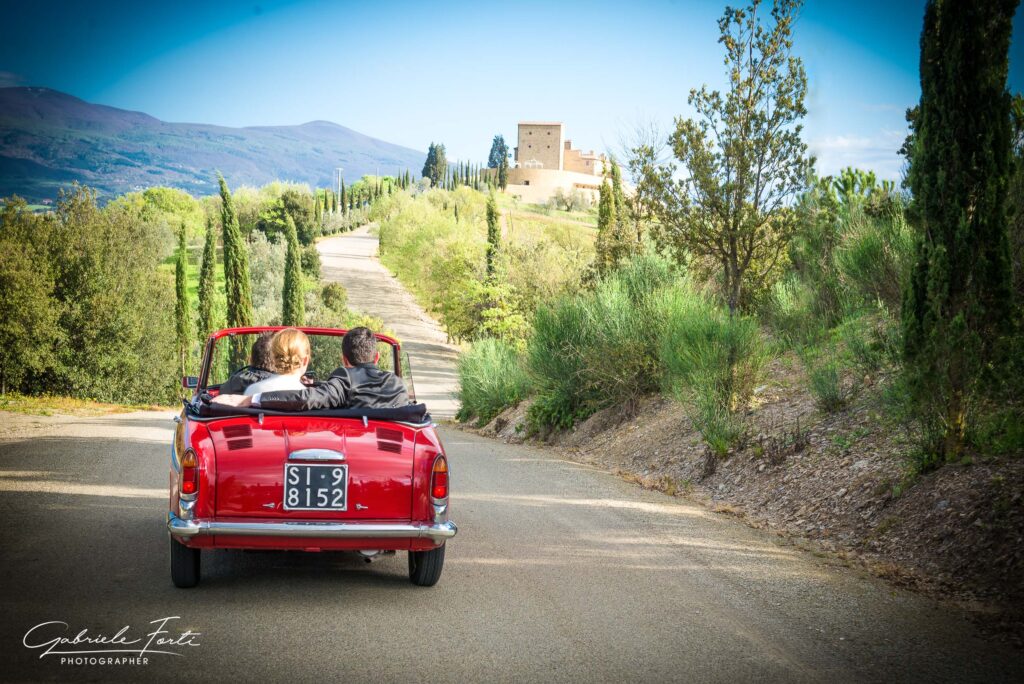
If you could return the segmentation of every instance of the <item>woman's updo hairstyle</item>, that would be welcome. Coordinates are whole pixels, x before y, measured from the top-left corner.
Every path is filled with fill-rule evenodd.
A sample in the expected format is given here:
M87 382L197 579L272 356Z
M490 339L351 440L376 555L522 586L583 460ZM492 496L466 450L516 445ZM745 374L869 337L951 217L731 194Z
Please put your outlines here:
M305 333L294 328L286 328L274 334L271 344L271 352L274 366L273 370L279 374L289 374L302 367L304 359L308 359L310 355L310 342Z

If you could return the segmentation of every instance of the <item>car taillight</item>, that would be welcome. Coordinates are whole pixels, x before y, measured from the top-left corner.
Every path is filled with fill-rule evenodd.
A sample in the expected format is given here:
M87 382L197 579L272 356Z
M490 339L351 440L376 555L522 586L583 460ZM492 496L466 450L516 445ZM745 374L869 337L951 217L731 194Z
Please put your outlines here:
M184 495L195 495L198 489L199 477L198 459L195 451L190 448L183 453L181 461L180 492Z
M435 460L433 466L431 488L432 498L437 499L446 499L448 496L448 466L445 456L438 456Z

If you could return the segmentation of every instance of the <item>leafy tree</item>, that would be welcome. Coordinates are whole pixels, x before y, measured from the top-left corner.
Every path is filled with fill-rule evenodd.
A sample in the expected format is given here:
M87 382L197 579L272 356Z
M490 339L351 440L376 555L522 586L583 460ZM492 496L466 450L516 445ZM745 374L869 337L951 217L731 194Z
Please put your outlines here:
M972 415L988 387L998 378L998 355L1010 317L1011 303L1006 204L1011 164L1011 99L1006 89L1009 44L1016 0L982 3L930 0L926 5L921 45L921 100L916 117L909 179L922 229L916 261L903 309L904 352L908 382L934 435L921 466L927 468L963 454Z
M287 219L287 249L285 261L283 296L282 324L288 326L302 326L304 319L304 292L302 274L301 254L295 225L290 216Z
M222 219L225 284L227 303L227 326L232 327L240 327L252 325L253 319L253 306L247 247L242 237L230 194L223 176L218 175L222 205Z
M433 187L441 187L447 178L447 170L448 166L446 156L445 145L431 143L423 169L422 173L423 177L429 178Z
M675 165L649 167L647 182L654 191L652 208L662 227L657 237L682 260L688 252L717 262L730 312L749 304L751 290L763 287L777 274L796 221L787 204L802 187L814 160L807 157L799 121L806 113L804 102L807 86L802 60L791 55L793 25L800 0L773 0L770 23L762 23L761 0L753 0L748 8L727 8L719 22L720 42L725 48L729 88L724 94L706 87L691 90L688 101L697 113L697 119L678 118L669 144L685 172L683 180L674 178Z
M175 317L177 349L179 361L180 375L186 375L193 334L191 322L191 304L187 289L188 271L187 228L183 222L178 232L178 244L175 265L175 284L176 300Z
M200 343L205 342L206 338L215 330L214 312L216 253L217 237L212 217L208 217L199 279L198 292L199 297L197 330Z
M48 233L48 219L33 215L23 200L15 197L4 201L0 226L0 394L6 394L8 388L19 388L26 377L44 372L54 361L53 349L61 337L57 326L60 308L53 299L54 280L43 241Z
M494 272L495 260L500 244L500 230L498 210L494 193L489 194L486 207L487 237L486 272L489 280L494 277Z
M139 193L116 198L100 210L93 192L77 186L59 198L46 235L47 255L54 282L52 305L59 313L59 342L55 342L53 363L41 374L32 378L32 390L110 401L129 402L173 401L179 386L175 348L173 276L157 269L166 252L169 235L166 222L148 217L145 201Z

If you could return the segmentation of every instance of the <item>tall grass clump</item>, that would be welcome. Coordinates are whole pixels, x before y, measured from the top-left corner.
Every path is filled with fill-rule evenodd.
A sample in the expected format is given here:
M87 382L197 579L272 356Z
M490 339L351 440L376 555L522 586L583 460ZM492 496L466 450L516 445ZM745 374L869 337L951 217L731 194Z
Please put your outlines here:
M691 420L712 452L722 457L741 438L745 430L743 415L762 372L767 356L757 323L753 319L738 315L730 317L722 307L717 306L690 285L685 284L667 291L662 295L662 309L665 316L664 328L661 335L660 359L666 375L666 390L686 407Z
M659 310L660 292L678 277L674 268L662 257L650 253L638 255L597 284L593 290L565 296L539 308L533 318L533 332L527 347L527 365L536 389L536 398L528 416L534 428L565 428L603 408L617 404L634 405L641 396L659 390L660 374L658 358L659 325L663 318Z
M474 343L471 348L460 356L458 367L459 384L458 397L461 405L457 417L461 421L476 419L477 425L484 425L504 409L517 404L527 397L531 387L529 378L521 362L521 355L513 345L497 339L481 339Z
M846 223L842 244L836 252L835 257L840 282L859 299L859 304L873 305L880 303L889 311L899 311L905 286L907 282L914 255L914 235L905 218L902 207L895 199L877 216L860 213L853 215Z
M827 413L833 413L845 407L853 397L855 387L844 379L844 368L839 359L837 351L834 347L826 346L824 350L809 348L801 350L800 357L806 370L808 387L819 409Z

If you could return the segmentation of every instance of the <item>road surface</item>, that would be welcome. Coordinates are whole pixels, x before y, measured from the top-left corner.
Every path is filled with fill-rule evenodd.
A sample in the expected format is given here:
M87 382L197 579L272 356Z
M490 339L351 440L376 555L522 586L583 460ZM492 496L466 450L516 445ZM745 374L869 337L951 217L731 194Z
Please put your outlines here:
M697 682L1022 681L1022 652L983 640L959 612L799 551L735 521L533 447L507 445L441 427L452 467L452 515L461 531L449 544L444 574L434 589L412 586L403 554L368 563L350 554L220 551L204 554L202 584L194 590L177 590L170 584L164 524L171 413L151 412L108 416L31 418L0 413L0 621L1 681L32 681L547 682L664 681ZM40 656L48 640L89 630L87 636L143 638L165 617L167 631L199 633L135 664L66 664L59 655ZM76 649L113 647L80 643Z

